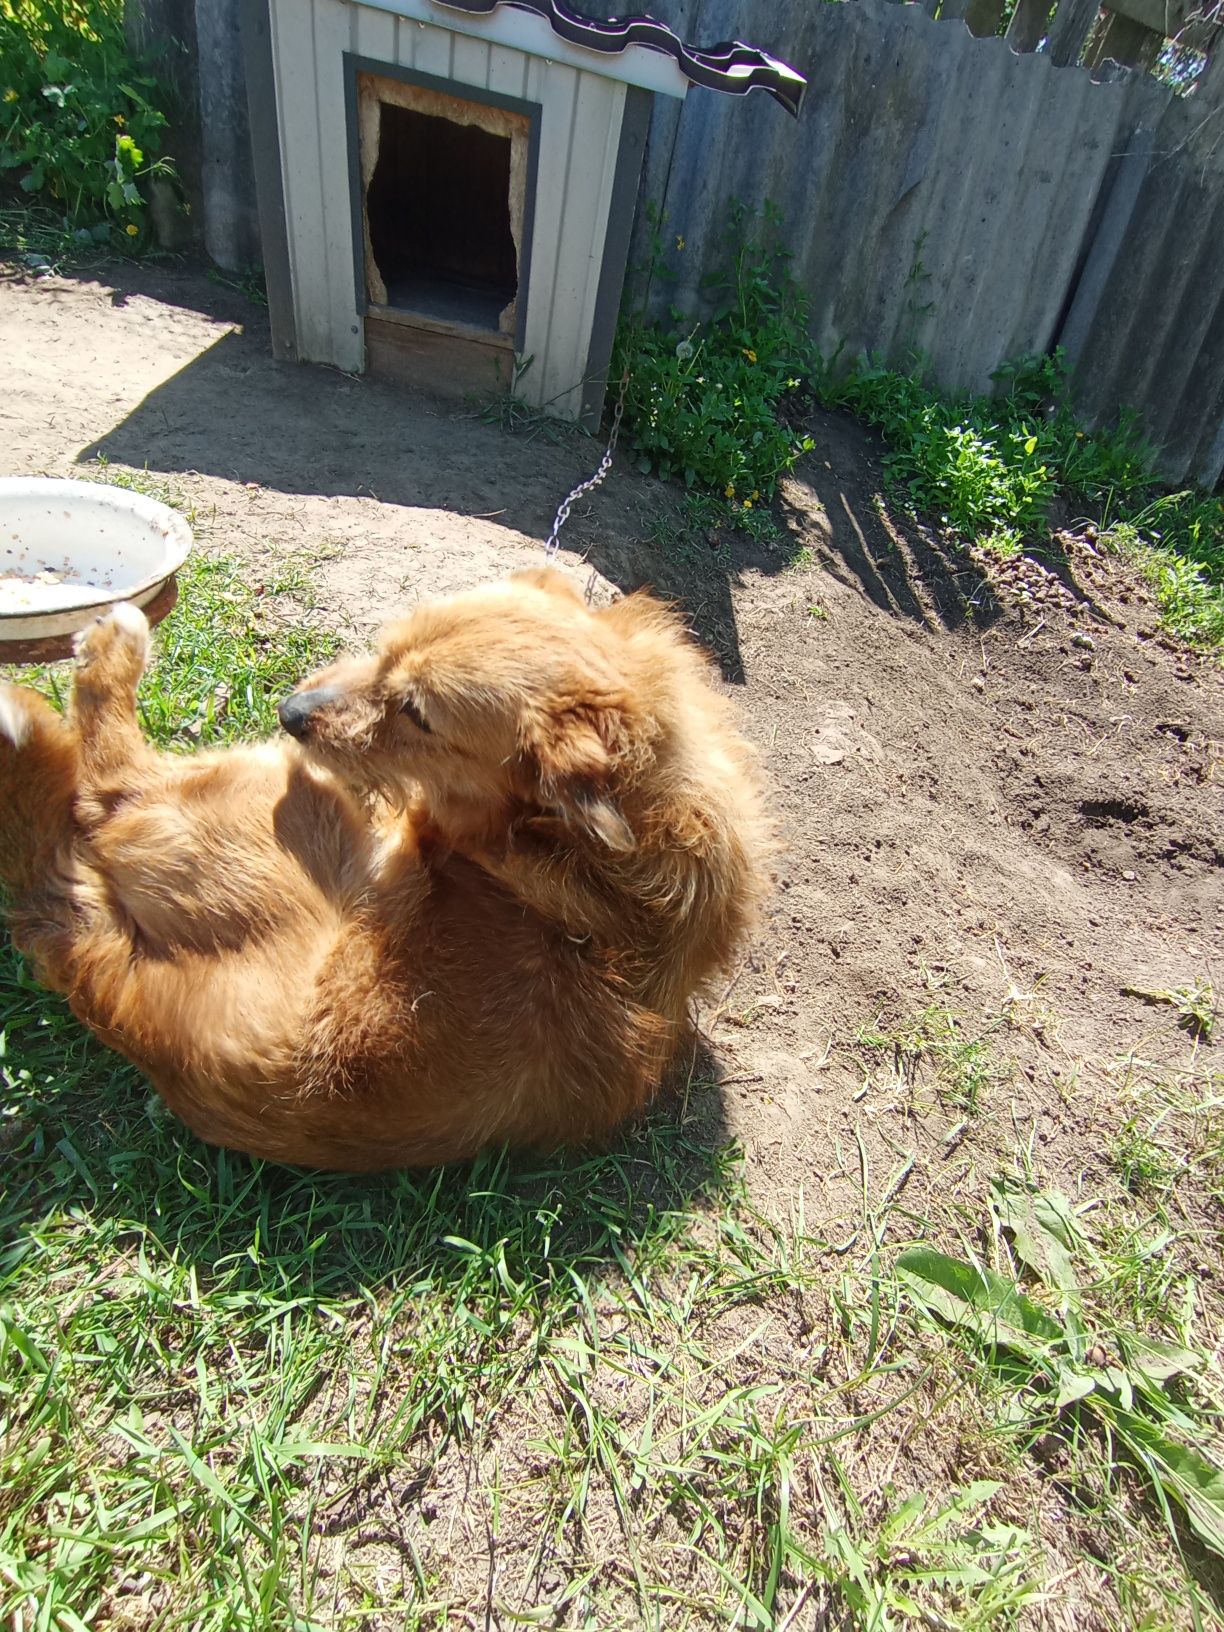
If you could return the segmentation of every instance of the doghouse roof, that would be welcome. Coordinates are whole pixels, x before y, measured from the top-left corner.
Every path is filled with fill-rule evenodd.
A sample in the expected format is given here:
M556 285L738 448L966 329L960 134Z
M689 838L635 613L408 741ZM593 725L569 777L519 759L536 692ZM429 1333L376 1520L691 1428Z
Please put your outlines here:
M650 17L638 16L602 21L582 17L559 0L363 0L374 8L540 56L559 60L586 71L665 94L683 97L691 83L733 95L764 89L794 115L798 115L806 85L804 77L768 53L736 41L701 50L686 44L670 28Z

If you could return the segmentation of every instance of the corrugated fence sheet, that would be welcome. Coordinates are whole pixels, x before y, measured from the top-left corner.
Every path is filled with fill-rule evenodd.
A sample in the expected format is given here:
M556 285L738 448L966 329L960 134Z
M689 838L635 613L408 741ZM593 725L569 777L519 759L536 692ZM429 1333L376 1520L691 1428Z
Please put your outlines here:
M809 76L809 92L797 123L764 97L733 99L692 91L683 105L656 101L643 192L665 217L666 266L676 281L655 286L652 303L700 313L705 276L720 265L729 199L778 205L797 276L811 298L814 335L824 354L875 352L896 367L922 353L935 380L949 388L985 391L1001 362L1068 343L1083 408L1103 421L1128 403L1165 452L1168 475L1214 483L1224 460L1224 222L1219 156L1193 137L1193 107L1147 76L1131 75L1098 83L1081 67L1055 68L1047 55L1015 54L1002 38L977 39L960 20L932 21L917 4L800 0L657 0L650 9L698 44L740 37L774 51ZM638 261L650 228L639 226Z

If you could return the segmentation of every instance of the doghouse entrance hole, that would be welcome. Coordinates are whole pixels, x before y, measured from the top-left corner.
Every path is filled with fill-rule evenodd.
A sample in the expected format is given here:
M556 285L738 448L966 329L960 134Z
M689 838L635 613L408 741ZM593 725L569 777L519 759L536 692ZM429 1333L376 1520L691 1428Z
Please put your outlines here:
M370 250L385 287L388 306L447 321L497 330L501 313L517 295L518 269L510 215L511 141L481 128L383 102L381 110L378 157L366 197Z

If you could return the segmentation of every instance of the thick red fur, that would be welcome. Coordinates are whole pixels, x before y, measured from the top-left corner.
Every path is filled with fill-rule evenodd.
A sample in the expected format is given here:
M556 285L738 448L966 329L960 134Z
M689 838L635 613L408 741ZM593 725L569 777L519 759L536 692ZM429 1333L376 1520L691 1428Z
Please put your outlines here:
M674 614L644 595L591 611L554 572L535 572L422 607L383 632L375 656L342 661L309 680L281 709L295 738L185 758L156 753L138 731L134 692L148 654L147 625L131 607L98 622L80 641L73 704L65 720L29 690L0 686L0 866L14 939L89 1028L145 1071L170 1106L204 1139L280 1161L360 1171L465 1158L493 1141L542 1147L600 1139L651 1098L685 1029L689 999L732 960L761 898L769 843L753 759Z

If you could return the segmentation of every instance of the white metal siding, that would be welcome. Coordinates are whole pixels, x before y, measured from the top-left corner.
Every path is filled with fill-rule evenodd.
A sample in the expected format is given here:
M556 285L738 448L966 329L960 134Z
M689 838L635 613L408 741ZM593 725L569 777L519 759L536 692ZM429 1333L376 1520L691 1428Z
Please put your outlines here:
M272 31L291 271L299 356L359 373L364 367L364 341L357 313L343 63L344 52L540 104L540 139L528 282L524 355L533 359L519 389L528 400L569 417L578 417L625 103L626 85L558 62L342 0L271 0Z

